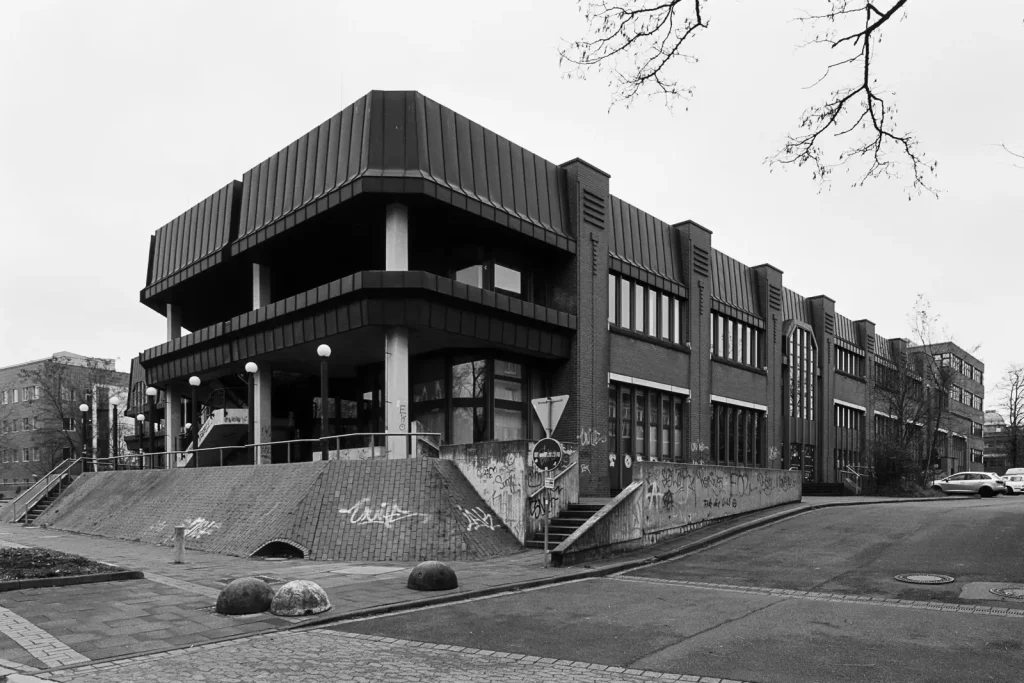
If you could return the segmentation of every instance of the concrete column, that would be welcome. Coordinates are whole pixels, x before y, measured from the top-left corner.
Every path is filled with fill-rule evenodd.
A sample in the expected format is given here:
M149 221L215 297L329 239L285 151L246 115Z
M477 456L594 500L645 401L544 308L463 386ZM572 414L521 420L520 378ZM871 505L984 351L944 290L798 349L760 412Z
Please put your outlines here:
M165 390L165 406L164 410L165 440L164 450L169 452L177 450L178 444L178 437L182 427L180 411L181 390L173 386L167 386ZM167 303L166 308L167 334L167 341L172 341L181 337L181 310L179 305ZM170 468L175 467L177 458L168 456L165 460L165 467Z
M408 271L408 209L405 205L398 203L392 203L387 206L385 224L385 269L389 271Z
M253 267L252 290L252 310L256 310L271 303L271 280L269 267L265 265L254 263Z
M259 363L259 369L254 378L254 406L255 440L257 444L272 443L271 401L272 371L267 368L265 363ZM257 465L271 463L271 448L267 446L256 449L258 456L253 462Z
M409 433L410 414L409 401L409 339L408 328L402 327L387 328L385 335L385 431ZM409 458L408 438L395 436L388 438L388 458Z
M165 451L177 451L179 437L183 424L181 417L181 391L177 386L169 385L165 390L165 407L164 411L165 429ZM172 468L177 466L177 457L167 457L166 462L166 468Z
M172 341L182 336L181 331L182 327L181 322L181 310L179 305L173 304L166 304L166 311L167 335L167 341Z
M389 327L385 333L385 431L390 432L410 432L409 382L409 330L404 327ZM408 271L408 207L399 203L393 203L386 206L385 229L385 266L388 271ZM387 442L388 458L410 458L409 440L403 437L388 437Z

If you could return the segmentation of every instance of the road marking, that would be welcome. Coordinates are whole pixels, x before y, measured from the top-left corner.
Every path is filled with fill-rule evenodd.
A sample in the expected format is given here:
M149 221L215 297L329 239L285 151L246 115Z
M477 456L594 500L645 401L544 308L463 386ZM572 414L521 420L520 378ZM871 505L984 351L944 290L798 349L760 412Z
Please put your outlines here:
M48 666L52 667L91 661L86 657L69 647L50 634L8 609L0 607L0 632L17 643L34 657Z
M1019 609L978 605L967 605L934 601L917 601L859 595L744 586L692 581L618 575L614 575L607 578L619 581L671 585L684 587L790 598L851 604L864 604L904 608L979 614L1015 618L1024 618L1024 608Z

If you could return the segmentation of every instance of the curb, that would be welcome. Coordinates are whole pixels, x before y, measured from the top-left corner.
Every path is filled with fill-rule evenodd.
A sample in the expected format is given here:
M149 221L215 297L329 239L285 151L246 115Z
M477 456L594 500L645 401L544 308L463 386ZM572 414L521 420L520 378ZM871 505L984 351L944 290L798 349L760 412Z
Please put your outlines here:
M141 579L145 578L143 571L120 571L94 574L14 580L0 581L0 592L25 589L42 588L95 583Z

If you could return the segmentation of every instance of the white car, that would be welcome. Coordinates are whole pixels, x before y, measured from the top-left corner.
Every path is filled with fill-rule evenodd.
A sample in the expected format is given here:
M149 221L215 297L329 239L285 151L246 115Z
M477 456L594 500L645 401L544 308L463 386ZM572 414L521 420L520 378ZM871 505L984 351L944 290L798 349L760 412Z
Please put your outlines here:
M1003 477L1008 495L1014 495L1018 493L1024 493L1024 474L1011 474Z
M978 494L984 498L1006 492L1006 486L1002 477L988 472L962 472L941 479L935 480L932 485L933 489L948 494L958 493L969 494Z

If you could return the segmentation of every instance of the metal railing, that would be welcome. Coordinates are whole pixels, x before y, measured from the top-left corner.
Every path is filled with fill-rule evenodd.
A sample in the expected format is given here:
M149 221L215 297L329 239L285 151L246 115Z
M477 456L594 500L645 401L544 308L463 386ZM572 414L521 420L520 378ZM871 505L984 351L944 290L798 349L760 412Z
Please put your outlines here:
M239 445L145 453L139 453L89 459L95 471L106 471L123 469L166 469L184 467L205 467L261 464L260 459L264 456L284 455L284 462L276 464L311 461L322 455L326 447L328 459L332 453L339 454L343 450L351 451L345 459L385 459L389 457L387 441L391 439L404 439L407 457L416 457L418 444L433 452L430 458L439 455L441 434L432 432L364 432L324 437ZM342 449L342 439L362 438L366 443L362 445ZM186 464L172 464L183 460ZM261 463L272 464L269 460Z
M30 510L41 500L51 492L53 488L62 484L64 478L68 476L74 468L82 462L82 458L66 459L60 463L16 498L9 503L11 514L9 521L17 523L22 517L27 517Z

